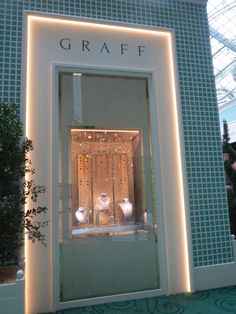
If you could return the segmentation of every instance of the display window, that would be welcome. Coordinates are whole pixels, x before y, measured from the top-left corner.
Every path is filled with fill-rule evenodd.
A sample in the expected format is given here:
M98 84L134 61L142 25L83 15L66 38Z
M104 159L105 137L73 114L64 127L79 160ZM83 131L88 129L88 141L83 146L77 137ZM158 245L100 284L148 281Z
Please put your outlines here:
M152 213L146 208L143 195L143 189L142 166L140 140L140 131L136 130L97 130L71 129L71 168L72 192L71 199L73 212L72 221L72 234L74 237L85 236L100 236L103 234L109 235L129 233L134 233L138 234L147 229L147 216Z
M60 159L59 169L60 177L60 265L60 287L61 301L65 301L140 291L151 290L160 288L159 262L158 255L158 225L151 141L151 121L149 111L148 86L146 78L113 76L87 73L60 73L59 97Z

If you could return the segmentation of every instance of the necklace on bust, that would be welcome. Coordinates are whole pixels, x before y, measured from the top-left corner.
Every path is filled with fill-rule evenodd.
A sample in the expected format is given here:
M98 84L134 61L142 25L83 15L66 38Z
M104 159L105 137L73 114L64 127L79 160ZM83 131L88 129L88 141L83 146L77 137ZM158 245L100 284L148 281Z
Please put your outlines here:
M87 216L85 211L83 207L79 207L76 211L75 214L77 219L79 223L84 223L86 220L86 216Z
M130 202L128 198L123 198L121 202L120 204L119 202L119 205L122 210L124 214L125 218L130 218L132 215L132 207L133 207L131 202Z
M109 210L110 200L109 196L106 194L108 193L102 192L98 198L97 200L97 204L96 205L97 209L104 210Z

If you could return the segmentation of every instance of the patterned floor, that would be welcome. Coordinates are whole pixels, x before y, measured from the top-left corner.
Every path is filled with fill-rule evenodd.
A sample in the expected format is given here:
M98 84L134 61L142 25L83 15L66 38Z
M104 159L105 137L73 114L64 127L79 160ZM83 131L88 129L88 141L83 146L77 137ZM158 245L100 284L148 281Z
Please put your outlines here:
M169 297L165 296L136 300L106 304L60 311L56 314L134 314L155 314L159 313L166 314L213 314L230 313L236 314L236 286L235 286L216 289L197 292L192 294L182 294L170 296Z

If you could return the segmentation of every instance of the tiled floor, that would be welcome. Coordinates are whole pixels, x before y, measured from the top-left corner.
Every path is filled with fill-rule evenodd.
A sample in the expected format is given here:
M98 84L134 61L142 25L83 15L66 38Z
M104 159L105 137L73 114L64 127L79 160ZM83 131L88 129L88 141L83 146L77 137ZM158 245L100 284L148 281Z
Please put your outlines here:
M56 314L120 314L122 313L127 314L154 314L158 313L167 314L179 314L183 313L188 314L213 314L230 313L236 314L236 286L222 288L202 291L191 294L182 294L170 296L165 296L136 300L135 300L92 306L60 311Z

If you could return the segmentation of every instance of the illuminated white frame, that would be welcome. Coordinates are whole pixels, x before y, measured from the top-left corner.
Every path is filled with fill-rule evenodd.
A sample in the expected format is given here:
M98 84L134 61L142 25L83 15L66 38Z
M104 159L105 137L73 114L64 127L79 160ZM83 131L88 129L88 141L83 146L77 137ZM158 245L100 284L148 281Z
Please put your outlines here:
M26 74L26 85L22 91L22 103L25 104L25 113L22 109L23 119L25 122L25 130L26 136L30 136L30 127L31 127L29 115L30 110L30 88L32 80L30 76L31 58L31 48L32 26L35 21L40 22L64 23L78 26L83 25L93 28L96 27L107 30L112 29L118 29L125 32L131 32L145 34L150 34L150 33L160 36L166 36L168 39L168 56L171 69L171 77L173 109L175 118L175 138L172 140L177 143L177 155L178 173L180 193L180 198L181 206L180 210L183 232L183 253L185 257L184 262L185 291L189 292L193 290L192 277L191 273L192 269L191 243L188 242L191 240L189 221L189 217L186 204L188 200L186 189L187 183L186 179L184 155L183 134L181 127L181 119L179 109L179 95L176 89L176 78L177 76L175 60L174 37L173 32L164 30L148 29L143 29L138 26L125 25L103 24L97 21L79 20L75 20L71 18L46 15L48 16L32 13L27 13L26 18ZM29 275L27 272L27 261L29 257L28 245L27 241L25 246L26 266L26 309L30 296L30 292L28 287Z

